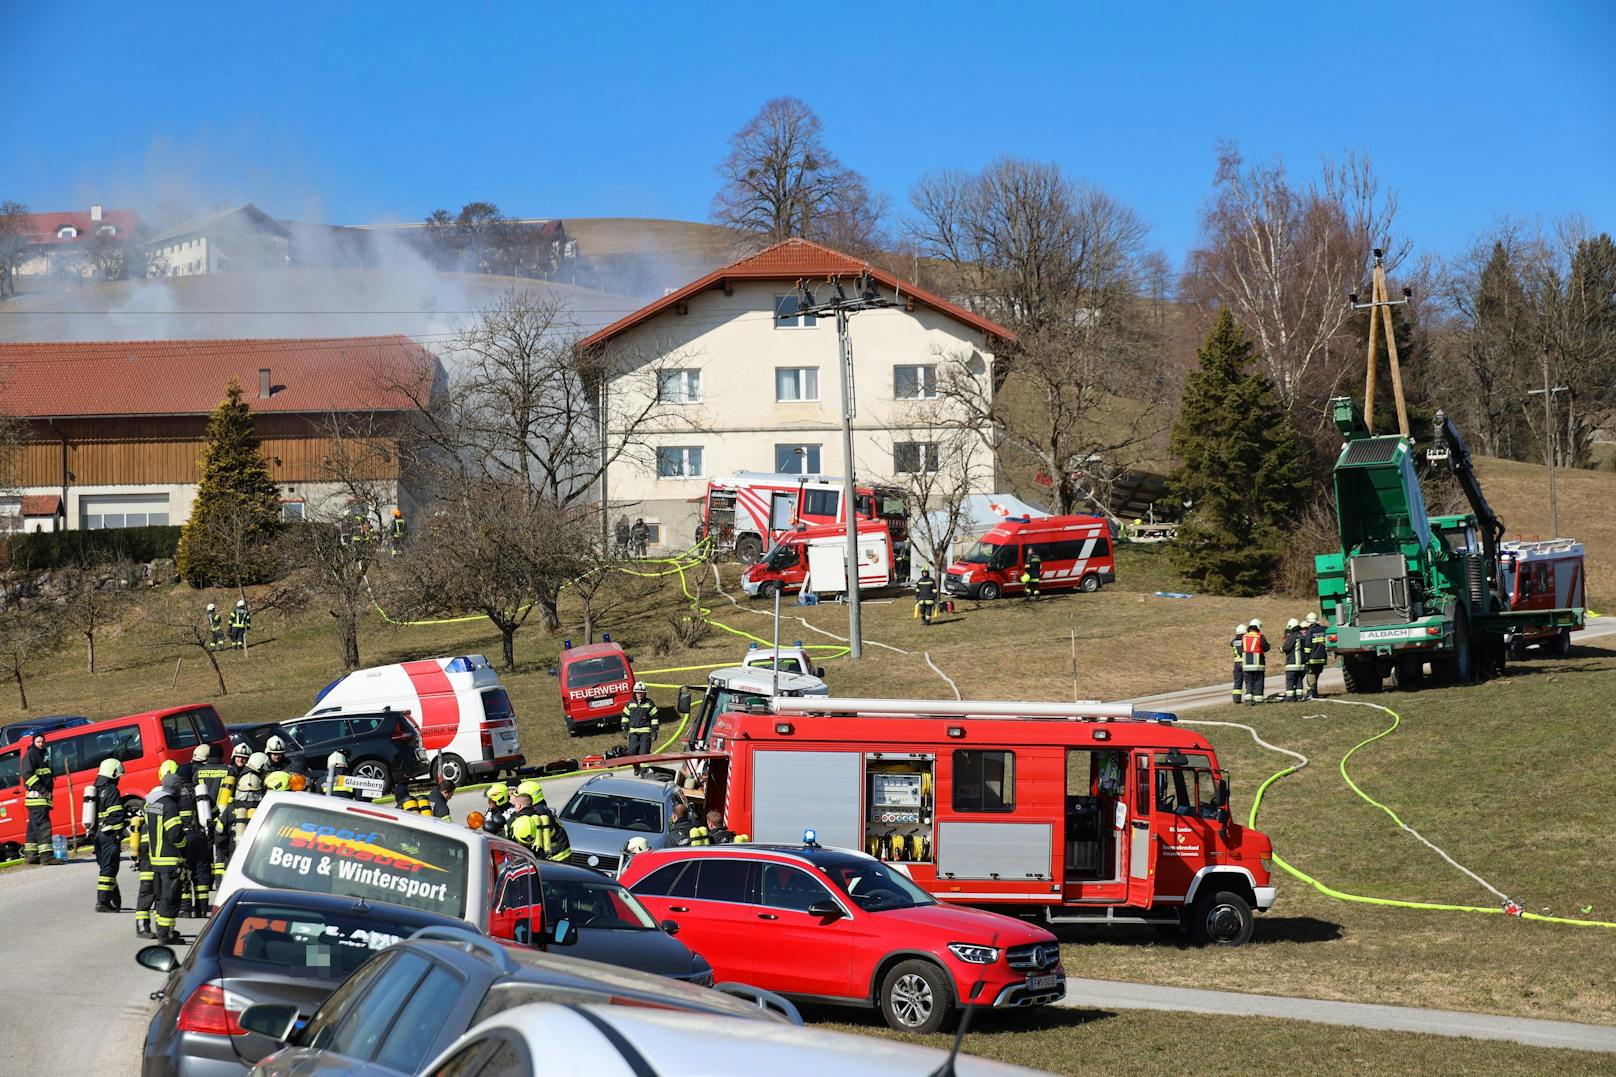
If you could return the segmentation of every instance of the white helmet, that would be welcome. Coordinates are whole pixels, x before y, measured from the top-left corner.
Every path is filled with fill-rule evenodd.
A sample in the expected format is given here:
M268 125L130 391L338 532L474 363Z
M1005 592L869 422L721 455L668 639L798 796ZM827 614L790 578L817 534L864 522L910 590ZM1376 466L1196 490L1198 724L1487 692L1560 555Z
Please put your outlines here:
M243 608L247 605L244 599L238 599L235 604L237 608Z
M327 763L328 770L346 769L347 765L347 760L341 751L334 751L328 756Z
M645 682L636 680L633 686L633 693L642 693L648 691Z
M198 763L206 762L210 759L211 753L211 744L204 743L196 746L193 751L192 757L192 761Z
M213 612L216 611L216 604L212 602L208 602L205 609L209 612Z
M1311 625L1318 623L1319 619L1317 613L1310 610L1306 615L1306 622Z
M245 766L247 771L261 775L264 770L268 767L269 763L267 755L262 752L253 752L249 758Z
M627 854L636 854L650 851L650 847L647 839L642 836L636 836L629 838L623 850Z
M1248 631L1248 627L1246 623L1242 623L1238 625L1237 624L1236 633L1242 635Z
M233 748L231 757L233 761L251 755L251 748L246 742L237 742Z
M286 749L285 740L278 735L272 735L267 740L265 746L265 751L271 753L284 753Z
M1257 618L1253 618L1249 623L1250 629L1255 630L1260 629L1262 624L1261 620Z
M1286 628L1289 629L1294 629L1299 627L1299 622L1296 618L1292 618L1287 621Z
M126 772L122 762L115 758L109 758L102 761L97 772L102 776L113 779L119 778Z

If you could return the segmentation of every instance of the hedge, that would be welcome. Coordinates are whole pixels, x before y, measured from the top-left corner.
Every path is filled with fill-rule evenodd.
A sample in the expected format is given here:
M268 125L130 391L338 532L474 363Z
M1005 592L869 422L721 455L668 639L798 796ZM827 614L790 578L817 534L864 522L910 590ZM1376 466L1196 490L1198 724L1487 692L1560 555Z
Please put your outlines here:
M5 555L8 566L26 570L53 570L83 560L93 564L104 564L124 560L142 562L174 558L181 531L181 526L147 526L134 528L35 532L13 536L5 541Z

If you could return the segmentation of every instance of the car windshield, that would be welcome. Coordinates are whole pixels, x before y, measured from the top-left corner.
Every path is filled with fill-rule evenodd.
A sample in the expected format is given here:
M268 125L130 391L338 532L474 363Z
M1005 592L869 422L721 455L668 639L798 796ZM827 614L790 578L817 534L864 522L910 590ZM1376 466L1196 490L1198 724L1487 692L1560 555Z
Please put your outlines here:
M876 860L839 853L815 853L810 858L840 890L862 910L874 912L936 904L935 899L905 876Z
M660 930L656 922L631 894L617 883L605 878L556 878L544 875L541 879L546 923L552 924L567 918L579 929L632 930Z
M1000 545L979 540L974 542L961 559L964 564L991 564L1002 548Z
M318 912L281 903L243 902L235 907L234 916L221 942L221 957L273 969L288 975L340 983L377 951L409 936L419 925L417 921L402 922L388 914L387 905L366 906L367 911Z
M662 805L656 802L596 792L580 791L563 809L561 817L564 821L644 833L661 833L663 829L662 820Z
M627 673L622 658L616 655L605 655L600 657L578 660L568 667L566 680L568 688L582 688L595 686L624 678Z

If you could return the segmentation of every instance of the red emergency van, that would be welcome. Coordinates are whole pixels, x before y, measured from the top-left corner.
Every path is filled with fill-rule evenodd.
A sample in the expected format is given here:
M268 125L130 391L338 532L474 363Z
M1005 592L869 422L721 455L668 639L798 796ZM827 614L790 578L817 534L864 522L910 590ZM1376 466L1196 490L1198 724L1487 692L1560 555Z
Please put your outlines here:
M757 561L779 536L799 524L820 525L846 522L841 503L844 480L830 476L745 471L709 481L695 538L710 538L716 550L732 550L739 561L750 564ZM902 543L907 535L907 507L901 490L892 487L856 486L855 517L886 522L893 540Z
M1586 608L1584 546L1575 540L1554 539L1550 540L1504 542L1500 548L1500 567L1501 583L1513 610ZM1569 653L1572 631L1581 629L1582 624L1565 627L1534 627L1517 630L1510 643L1517 655L1531 645L1537 645L1561 657Z
M166 759L188 764L197 745L205 742L213 746L214 759L224 759L230 750L230 739L222 720L210 704L195 704L150 711L59 730L45 735L47 759L56 774L52 805L52 833L72 837L85 833L80 815L84 789L95 782L100 764L111 757L121 761L126 770L118 785L128 802L142 798L158 784L158 769ZM15 858L26 837L26 799L20 771L22 756L29 742L25 741L6 746L0 753L0 860Z
M744 572L741 579L743 591L750 597L771 598L775 592L798 593L806 580L813 591L823 593L844 593L847 588L846 556L847 534L845 524L803 525L782 534L764 556ZM879 520L859 520L858 524L859 540L858 578L861 591L890 586L894 581L895 563L892 539L887 524Z
M1100 516L1064 516L1008 518L980 537L961 559L948 566L943 585L948 593L988 601L1007 594L1018 594L1024 589L1021 580L1029 552L1036 551L1041 564L1040 590L1046 592L1074 587L1091 593L1116 579L1109 523Z
M559 667L560 690L564 721L569 734L575 736L620 725L621 714L630 699L634 677L630 658L619 644L610 641L576 647L571 646L569 641L561 652Z
M919 885L942 900L1040 917L1049 923L1177 923L1201 943L1238 944L1250 938L1254 912L1274 904L1270 838L1233 820L1226 777L1207 739L1174 723L1171 715L1139 716L1127 705L804 697L760 701L716 716L708 742L712 752L692 761L710 807L722 807L727 827L760 843L800 841L804 829L814 829L822 845L860 849L899 865Z

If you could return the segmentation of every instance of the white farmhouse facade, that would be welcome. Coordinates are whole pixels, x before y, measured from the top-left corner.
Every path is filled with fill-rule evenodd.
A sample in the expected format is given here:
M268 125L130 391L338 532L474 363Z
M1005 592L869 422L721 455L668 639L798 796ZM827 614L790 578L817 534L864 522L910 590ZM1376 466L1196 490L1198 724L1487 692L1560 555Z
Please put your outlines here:
M858 481L903 481L905 474L937 467L937 444L946 413L936 390L945 363L964 362L980 375L991 370L996 346L1014 337L1006 329L851 257L797 238L720 268L586 338L582 345L605 349L608 368L619 372L609 385L611 415L641 414L652 391L662 397L654 433L639 435L646 445L624 454L607 472L610 518L644 519L651 547L674 548L691 544L708 480L740 471L843 475L848 466L843 447L841 369L836 318L797 315L797 282L806 281L822 301L831 294L826 278L838 273L850 295L861 272L869 271L876 291L894 305L853 314L849 321L854 373L853 470ZM993 481L992 457L984 439L973 439L971 466L985 484Z

